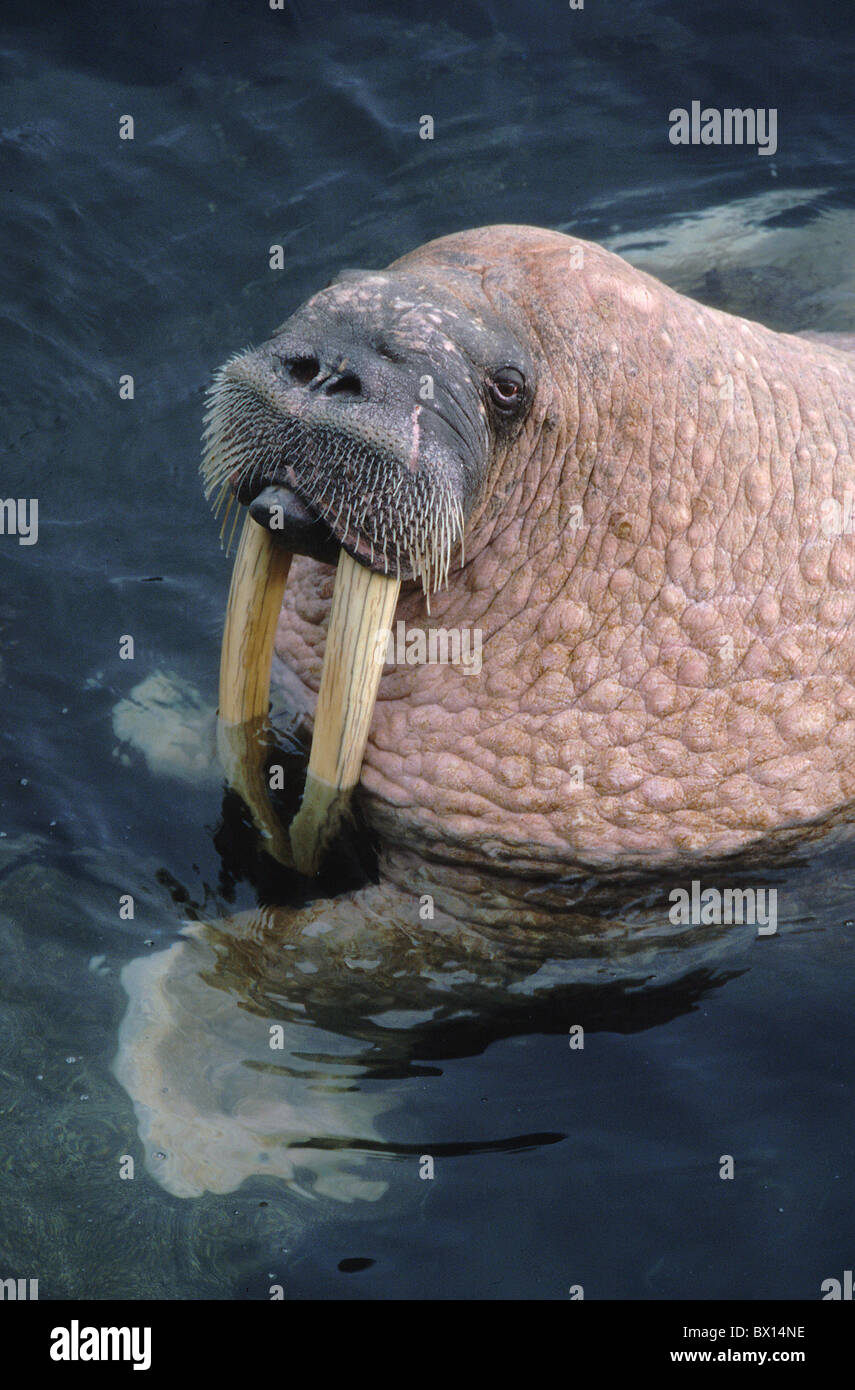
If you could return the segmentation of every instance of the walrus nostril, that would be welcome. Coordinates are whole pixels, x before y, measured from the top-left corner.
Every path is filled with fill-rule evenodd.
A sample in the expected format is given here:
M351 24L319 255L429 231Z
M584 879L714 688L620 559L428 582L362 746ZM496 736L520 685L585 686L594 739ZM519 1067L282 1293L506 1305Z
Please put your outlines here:
M361 381L354 373L346 373L339 377L333 378L325 388L325 395L340 394L354 396L361 396Z
M287 373L294 382L301 385L308 385L317 377L320 371L320 364L317 358L312 356L289 357L280 357L279 360Z

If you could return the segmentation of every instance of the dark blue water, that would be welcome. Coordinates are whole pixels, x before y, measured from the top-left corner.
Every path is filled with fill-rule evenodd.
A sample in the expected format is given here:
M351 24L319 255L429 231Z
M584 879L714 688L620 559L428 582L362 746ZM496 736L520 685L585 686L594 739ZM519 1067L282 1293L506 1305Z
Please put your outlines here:
M2 496L40 499L38 545L0 536L0 942L4 956L0 1018L0 1277L38 1277L41 1297L265 1298L274 1281L291 1297L565 1297L579 1283L588 1298L818 1297L820 1282L852 1267L855 1158L852 980L855 861L851 847L815 848L778 876L783 926L774 941L751 941L678 981L647 960L644 990L555 991L428 1021L401 1012L381 1025L331 1008L288 1044L296 1095L325 1097L329 1163L298 1163L293 1181L255 1173L234 1190L176 1197L147 1168L134 1107L110 1070L127 1001L119 970L176 942L181 923L300 895L259 860L215 776L201 783L164 774L114 734L113 710L148 678L164 671L212 704L229 571L196 477L204 391L213 370L230 352L260 339L342 266L379 266L432 236L493 221L538 223L605 241L685 292L783 328L855 329L852 35L836 7L749 0L703 6L590 0L582 12L554 3L388 4L139 3L53 8L10 3L2 25ZM778 151L674 147L667 142L669 109L691 103L778 108ZM227 976L235 1006L261 992L271 1017L288 1004L238 970ZM582 1017L588 1032L583 1054L568 1048L568 1029ZM216 1071L226 1051L221 1038L197 1062ZM268 270L270 244L285 246L285 272ZM435 1180L418 1178L419 1155L435 1156ZM434 116L435 140L418 140L418 118ZM121 115L134 116L135 141L118 140ZM135 399L119 400L119 376L134 375ZM135 919L119 918L119 895L134 895ZM734 1155L735 1179L718 1178L723 1154ZM133 1181L119 1178L122 1155L136 1159ZM134 636L134 661L118 656L124 634ZM345 865L325 892L353 878Z

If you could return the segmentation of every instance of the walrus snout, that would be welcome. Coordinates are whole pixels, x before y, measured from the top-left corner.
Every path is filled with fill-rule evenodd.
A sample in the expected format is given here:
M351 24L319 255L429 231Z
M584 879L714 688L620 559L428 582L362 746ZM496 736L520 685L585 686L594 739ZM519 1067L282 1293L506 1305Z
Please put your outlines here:
M328 395L336 394L357 397L361 395L363 384L361 378L350 369L349 359L344 355L336 367L322 365L318 357L312 354L284 355L280 352L275 354L289 379L305 386L310 390Z
M420 277L391 273L347 272L297 310L265 343L228 361L216 376L210 395L203 475L220 502L232 492L257 521L297 552L325 560L343 548L359 563L380 573L420 582L428 595L446 582L455 551L461 550L465 521L483 490L496 441L506 444L507 423L517 424L530 403L533 374L529 353L488 309L477 318ZM275 498L269 489L284 490L287 496Z

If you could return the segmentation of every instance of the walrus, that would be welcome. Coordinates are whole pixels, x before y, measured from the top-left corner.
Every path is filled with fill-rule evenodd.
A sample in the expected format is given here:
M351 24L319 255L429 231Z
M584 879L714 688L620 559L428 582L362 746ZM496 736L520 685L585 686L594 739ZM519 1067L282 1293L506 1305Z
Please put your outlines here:
M396 1091L379 1100L361 1076L407 1077L411 1057L454 1056L516 1031L636 1026L684 1012L763 949L751 923L675 924L668 911L671 885L742 886L761 864L763 883L777 882L773 858L845 825L855 793L855 670L851 458L855 372L848 342L807 341L697 304L592 243L531 227L495 226L433 240L380 271L346 271L297 310L262 346L228 360L213 384L202 469L209 493L246 511L223 647L220 714L227 768L260 822L270 854L329 852L327 813L355 778L355 808L377 848L377 881L336 897L271 907L186 926L181 941L124 969L130 999L114 1070L134 1101L151 1171L176 1196L226 1190L265 1172L338 1198L377 1200L385 1190L381 1120ZM300 834L294 838L270 808L262 743L272 669L273 692L314 734ZM378 664L373 621L409 633L480 632L480 672L452 663ZM781 918L799 924L837 880L812 862L810 883L787 879Z
M433 240L379 272L347 271L300 308L261 347L230 360L213 387L203 472L210 490L228 486L262 528L277 514L281 544L295 554L275 635L276 655L298 681L308 710L319 687L334 558L343 548L361 567L402 580L395 618L410 627L481 630L483 657L477 680L454 665L398 665L382 673L362 762L358 802L380 850L381 876L410 889L414 862L429 863L455 901L477 912L473 882L488 882L493 911L504 895L512 916L531 888L586 873L701 862L794 836L855 797L855 604L851 496L855 365L845 349L778 332L694 303L591 242L525 226L494 226Z

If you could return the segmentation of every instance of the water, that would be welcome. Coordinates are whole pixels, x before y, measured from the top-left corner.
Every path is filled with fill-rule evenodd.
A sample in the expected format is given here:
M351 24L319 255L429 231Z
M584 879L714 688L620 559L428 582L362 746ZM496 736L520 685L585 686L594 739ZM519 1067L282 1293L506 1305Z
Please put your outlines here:
M128 1001L118 973L156 980L186 918L209 920L301 893L262 866L216 778L196 783L153 770L113 733L113 709L143 681L164 672L212 701L229 573L196 477L204 387L227 353L262 338L341 266L379 266L431 236L497 220L549 225L604 241L682 290L785 329L854 329L851 43L822 9L789 3L720 4L697 16L677 4L548 5L366 6L150 3L71 11L9 4L2 31L3 315L3 496L40 498L39 544L1 543L0 939L4 957L0 1047L0 1276L38 1277L41 1297L264 1298L276 1282L292 1297L563 1297L580 1282L589 1298L810 1297L852 1263L853 1025L848 970L855 942L855 852L844 844L814 847L776 876L784 921L775 940L744 939L679 973L645 956L642 988L567 984L480 1004L424 1018L405 990L375 1018L339 1000L290 1016L275 964L223 942L205 989L188 975L186 1046L203 1057L183 1079L194 1110L184 1129L201 1142L202 1082L210 1089L212 1143L270 1125L276 1077L243 1067L252 1019L282 1018L297 1118L316 1102L314 1145L296 1156L292 1183L256 1172L234 1191L178 1197L146 1170L135 1110L111 1070ZM669 147L667 111L692 101L779 108L779 153ZM285 246L286 271L267 270L270 244ZM117 140L121 114L135 117L135 142ZM568 1047L568 1028L586 1024L585 1052ZM433 143L416 138L423 113L437 122ZM135 400L118 399L121 374L134 375ZM734 1155L735 1181L718 1178L721 1155ZM119 917L119 895L134 895L134 920ZM418 1178L423 1154L434 1156L436 1178ZM136 1159L134 1180L119 1177L123 1154ZM135 640L134 662L119 659L124 634ZM324 891L355 881L346 864Z

